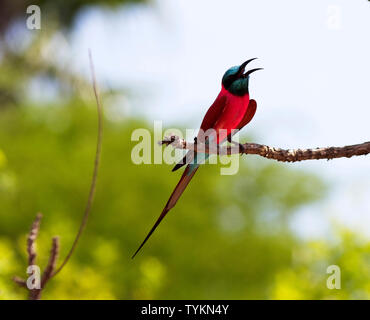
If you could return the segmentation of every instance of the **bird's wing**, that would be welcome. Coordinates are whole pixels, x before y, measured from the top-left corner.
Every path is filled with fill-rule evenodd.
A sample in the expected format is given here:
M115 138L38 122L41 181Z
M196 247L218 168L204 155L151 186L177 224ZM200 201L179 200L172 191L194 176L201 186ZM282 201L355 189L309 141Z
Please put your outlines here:
M257 106L257 102L253 99L251 99L248 104L248 106L242 119L238 125L236 126L236 130L232 130L229 134L228 132L227 140L230 141L231 141L231 137L234 135L250 122L254 116L256 112Z
M208 110L206 114L203 119L198 136L199 137L201 130L205 133L208 129L213 128L223 112L227 103L227 98L224 94L220 93L214 102ZM183 166L191 162L194 158L194 151L188 151L184 157L176 164L172 171L175 171L179 169Z
M248 103L247 107L244 112L244 114L240 112L242 105L246 102L240 101L236 103L242 104L235 108L235 103L225 104L226 106L222 115L218 119L215 124L213 128L217 130L217 143L220 144L227 139L229 139L241 129L251 121L256 111L257 105L255 100L252 99L247 102Z
M257 102L253 99L252 98L249 102L247 109L244 116L242 120L238 126L237 129L241 129L251 121L255 114L257 107Z
M200 128L201 130L205 131L209 129L214 127L215 123L217 122L224 110L227 103L227 96L221 93L220 93L205 115L201 125Z

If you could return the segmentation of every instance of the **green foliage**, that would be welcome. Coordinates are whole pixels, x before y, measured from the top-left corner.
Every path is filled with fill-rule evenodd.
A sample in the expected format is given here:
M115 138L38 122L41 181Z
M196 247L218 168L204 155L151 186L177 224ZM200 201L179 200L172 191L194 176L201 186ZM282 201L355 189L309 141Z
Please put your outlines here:
M349 230L339 229L338 234L339 242L326 244L325 242L316 241L303 245L297 246L293 251L293 261L291 269L287 269L277 274L274 287L272 291L271 298L278 299L364 299L368 300L370 297L370 276L369 272L370 254L370 243L356 234ZM327 280L331 273L327 274L327 268L332 265L339 266L341 278L340 289L328 289L326 284Z
M296 241L287 227L289 214L301 206L320 198L324 191L322 183L311 175L260 159L249 157L242 161L239 173L234 176L220 176L218 166L203 166L179 202L134 261L130 257L159 214L181 173L171 173L169 165L134 165L131 160L131 150L135 143L130 141L132 131L139 127L147 127L146 123L133 120L112 123L106 120L101 168L96 197L89 223L75 254L69 264L46 288L44 298L96 299L113 298L127 299L142 298L269 298L277 274L292 267L292 250ZM52 235L61 235L61 257L64 257L70 247L79 225L86 200L92 172L96 135L96 110L82 101L75 101L64 107L49 106L2 110L0 121L0 201L2 208L0 219L1 248L4 253L0 262L2 291L1 298L25 298L25 290L17 289L10 279L15 274L24 275L26 262L25 237L37 211L44 213L38 245L40 268L46 264Z

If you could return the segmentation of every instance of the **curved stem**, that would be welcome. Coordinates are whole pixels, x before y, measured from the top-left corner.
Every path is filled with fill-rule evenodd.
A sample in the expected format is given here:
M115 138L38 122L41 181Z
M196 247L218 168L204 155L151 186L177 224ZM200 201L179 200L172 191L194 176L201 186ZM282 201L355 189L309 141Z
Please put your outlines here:
M88 220L92 205L96 188L97 179L100 162L102 145L103 125L102 107L100 101L98 92L97 87L95 74L91 51L89 50L90 67L92 76L92 81L94 93L97 105L98 117L98 131L96 151L92 180L90 188L89 194L82 221L75 239L70 250L62 263L51 276L54 276L60 272L64 267L67 263L74 252L80 238L86 226Z

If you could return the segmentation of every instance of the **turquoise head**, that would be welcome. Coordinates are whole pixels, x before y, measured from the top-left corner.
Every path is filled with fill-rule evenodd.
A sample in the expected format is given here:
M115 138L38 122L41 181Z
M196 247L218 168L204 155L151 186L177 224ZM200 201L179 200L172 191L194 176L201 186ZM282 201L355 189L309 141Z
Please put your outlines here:
M244 73L246 65L257 58L253 58L244 62L244 63L239 66L235 66L228 69L225 73L222 79L222 84L224 88L234 95L239 96L243 96L249 93L249 82L250 74L263 68L258 68L252 69Z

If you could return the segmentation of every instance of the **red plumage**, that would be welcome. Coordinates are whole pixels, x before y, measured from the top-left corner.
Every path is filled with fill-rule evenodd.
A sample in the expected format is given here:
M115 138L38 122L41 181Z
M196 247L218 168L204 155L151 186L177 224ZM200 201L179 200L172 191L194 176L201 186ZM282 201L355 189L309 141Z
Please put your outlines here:
M217 136L217 144L222 143L226 138L231 137L234 130L236 129L240 130L247 124L250 122L256 112L257 104L255 100L250 100L249 91L242 95L233 94L222 85L221 91L214 102L208 110L201 124L199 133L197 137L199 138L201 132L205 132L209 129L215 129ZM173 208L187 186L199 167L199 164L195 163L191 163L195 155L195 152L189 152L180 163L176 165L173 171L178 169L189 162L180 180L176 186L160 216L140 246L132 257L134 258L169 211L172 207ZM254 69L248 72L250 73L260 69ZM246 63L244 63L243 69L244 70Z
M249 103L249 95L248 93L242 96L238 96L234 95L228 91L223 86L218 96L215 101L208 110L202 122L200 129L204 131L209 129L213 129L217 131L217 144L225 140L227 136L231 134L232 130L238 129L243 119L247 112Z

